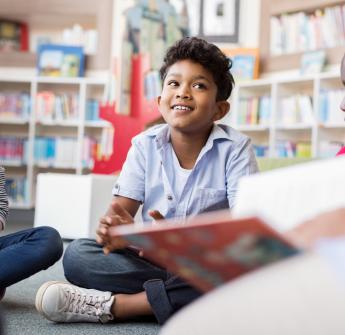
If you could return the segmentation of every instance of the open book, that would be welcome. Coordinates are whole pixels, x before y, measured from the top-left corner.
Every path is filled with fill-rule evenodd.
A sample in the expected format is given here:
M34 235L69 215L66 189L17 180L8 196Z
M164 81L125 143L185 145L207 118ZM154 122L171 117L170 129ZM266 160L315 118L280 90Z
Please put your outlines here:
M132 245L144 249L144 257L149 259L173 273L177 274L202 291L207 291L245 273L294 254L299 251L279 234L258 218L232 219L228 210L199 215L187 220L166 220L151 226L142 226L128 225L111 228L115 237L120 235Z
M130 243L144 250L144 256L184 278L197 288L207 291L243 274L297 253L298 249L284 239L282 232L290 229L322 212L345 206L345 156L329 160L317 161L245 177L240 180L236 203L231 216L229 211L213 212L181 221L173 220L162 221L160 224L139 226L131 225L112 228L112 234L117 237L120 235Z

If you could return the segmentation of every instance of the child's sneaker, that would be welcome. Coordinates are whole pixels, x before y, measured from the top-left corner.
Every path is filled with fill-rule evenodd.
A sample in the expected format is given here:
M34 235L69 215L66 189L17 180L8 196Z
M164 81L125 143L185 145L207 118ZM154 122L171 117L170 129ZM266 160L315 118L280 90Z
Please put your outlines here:
M36 295L35 305L38 312L50 321L59 322L100 322L104 323L114 319L110 311L115 298L110 293L91 289L84 289L68 283L62 282L52 281L44 284L40 287Z
M5 294L6 290L6 288L0 288L0 301L1 301Z

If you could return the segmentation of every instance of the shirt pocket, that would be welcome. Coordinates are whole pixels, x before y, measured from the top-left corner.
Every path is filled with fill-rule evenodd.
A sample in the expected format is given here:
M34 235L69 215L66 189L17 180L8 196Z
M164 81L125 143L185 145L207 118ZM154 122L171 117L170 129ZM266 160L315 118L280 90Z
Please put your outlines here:
M228 200L227 197L227 193L225 189L203 188L198 188L196 191L195 203L196 207L196 211L200 213L229 208Z

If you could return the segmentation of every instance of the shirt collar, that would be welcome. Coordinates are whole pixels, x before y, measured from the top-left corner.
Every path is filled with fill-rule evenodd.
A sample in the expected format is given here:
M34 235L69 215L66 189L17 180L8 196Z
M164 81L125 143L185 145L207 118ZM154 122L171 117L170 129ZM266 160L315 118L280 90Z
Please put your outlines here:
M154 137L157 144L158 149L170 141L170 127L166 124L162 124L164 125L159 125L152 128L147 132L147 136ZM214 125L207 141L205 147L212 147L213 143L218 140L223 139L233 141L232 132L228 129L232 129L223 125L214 124Z

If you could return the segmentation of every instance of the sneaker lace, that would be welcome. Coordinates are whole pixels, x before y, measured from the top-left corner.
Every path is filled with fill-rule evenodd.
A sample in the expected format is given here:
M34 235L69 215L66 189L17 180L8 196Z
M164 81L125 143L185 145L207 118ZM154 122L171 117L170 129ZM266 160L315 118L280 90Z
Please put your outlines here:
M110 319L112 319L111 314L106 312L106 306L105 306L109 299L105 296L94 296L72 291L67 291L68 295L68 302L66 305L66 311L74 313L81 314L93 315L99 317L106 316Z

